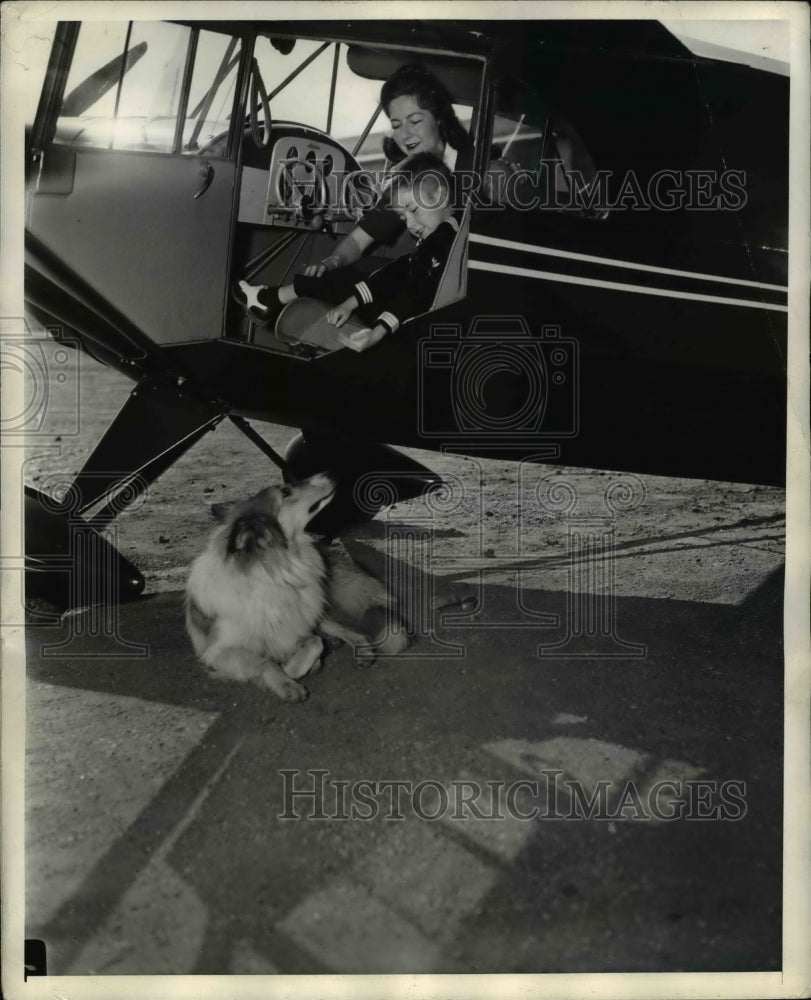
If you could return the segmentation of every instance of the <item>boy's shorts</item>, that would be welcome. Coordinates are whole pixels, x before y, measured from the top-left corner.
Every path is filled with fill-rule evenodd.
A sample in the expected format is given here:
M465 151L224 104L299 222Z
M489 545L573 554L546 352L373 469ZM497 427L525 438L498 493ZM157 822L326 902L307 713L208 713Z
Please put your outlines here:
M354 268L347 267L325 272L321 277L296 275L293 281L294 289L298 297L312 298L333 304L338 304L356 293L354 285L364 279ZM373 304L361 304L353 313L367 326L373 326L380 312L380 307Z

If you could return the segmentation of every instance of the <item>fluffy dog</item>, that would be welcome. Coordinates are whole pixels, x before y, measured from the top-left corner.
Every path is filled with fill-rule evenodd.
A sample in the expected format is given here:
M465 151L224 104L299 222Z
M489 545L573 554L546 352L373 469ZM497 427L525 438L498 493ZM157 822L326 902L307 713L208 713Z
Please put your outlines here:
M259 682L287 702L307 698L307 690L297 679L320 665L324 645L321 635L335 637L364 648L367 655L394 655L408 644L404 629L390 627L392 602L384 585L345 556L319 545L305 529L310 520L334 497L335 483L323 472L295 485L268 487L247 500L211 507L220 524L214 531L206 548L191 566L186 595L186 627L197 656L210 673L224 679Z

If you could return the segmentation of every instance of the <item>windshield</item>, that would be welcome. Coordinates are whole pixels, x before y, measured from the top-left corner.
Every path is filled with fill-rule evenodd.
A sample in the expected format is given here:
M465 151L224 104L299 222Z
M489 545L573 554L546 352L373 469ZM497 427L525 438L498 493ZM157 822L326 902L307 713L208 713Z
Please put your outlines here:
M383 140L390 132L389 120L379 107L380 93L383 79L363 76L353 70L349 56L353 47L343 43L327 43L306 39L274 39L263 36L256 40L255 57L269 97L272 117L275 121L303 122L327 132L353 154L363 168L376 169L384 165ZM391 51L388 63L392 71L398 66L422 60L419 53ZM463 126L469 129L473 110L471 104L457 103L453 106ZM449 165L453 166L454 153L449 147L447 154Z

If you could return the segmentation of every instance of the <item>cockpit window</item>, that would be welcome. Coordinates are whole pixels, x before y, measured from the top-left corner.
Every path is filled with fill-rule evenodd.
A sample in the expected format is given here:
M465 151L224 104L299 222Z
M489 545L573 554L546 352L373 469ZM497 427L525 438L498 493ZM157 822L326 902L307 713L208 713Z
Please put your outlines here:
M565 211L591 218L604 218L606 213L595 208L597 169L587 145L573 124L558 110L550 106L531 88L509 81L500 92L498 88L493 127L493 141L503 157L520 167L518 200L522 207L534 203L539 210Z
M84 22L81 27L57 126L56 141L76 145L116 149L141 149L162 152L172 151L183 80L183 73L191 28L169 23Z
M352 72L347 61L347 45L339 43L328 43L299 38L290 49L291 41L261 37L256 41L255 56L267 90L274 120L304 122L329 134L355 155L359 163L366 169L375 169L383 166L381 139L388 130L388 121L378 110L381 81L363 78Z
M290 40L287 45L274 44L276 40L261 35L256 41L254 55L268 95L274 120L305 121L315 127L326 130L332 68L335 45L304 39Z
M343 43L261 36L256 39L254 56L266 90L274 122L302 122L326 132L351 153L364 170L384 170L383 137L391 133L389 122L379 105L383 77L362 75L356 71L359 60L364 71L367 67L358 57L359 47ZM388 52L386 66L392 71L409 62L425 62L419 53ZM473 113L472 105L460 103L453 106L463 126L470 130ZM456 153L448 146L446 160L452 169Z
M74 146L166 153L178 151L178 116L184 115L181 150L192 154L229 130L235 98L235 89L240 53L238 38L167 22L82 22L53 141ZM196 38L189 93L183 102L190 47Z
M543 154L544 140L548 130L546 119L541 122L528 122L526 115L522 113L516 119L496 114L494 118L493 131L493 142L498 148L501 155L524 170L536 171Z
M218 138L228 133L230 115L234 104L236 82L240 57L240 44L236 37L200 30L198 35L194 64L183 130L182 153L194 153L208 146Z

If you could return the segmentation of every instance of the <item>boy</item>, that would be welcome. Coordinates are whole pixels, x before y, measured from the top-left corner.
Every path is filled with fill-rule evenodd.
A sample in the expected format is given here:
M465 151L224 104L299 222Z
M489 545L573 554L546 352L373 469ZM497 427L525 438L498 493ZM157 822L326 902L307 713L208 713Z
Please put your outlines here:
M326 313L327 321L340 328L353 313L370 326L337 337L343 345L357 351L364 351L396 331L403 322L430 309L452 245L459 228L450 204L451 176L447 167L434 154L422 153L410 159L406 168L394 176L391 188L391 205L405 222L409 232L418 242L414 250L392 261L362 281L352 268L343 268L315 277L297 275L292 283L275 289L240 282L238 296L251 319L269 322L280 307L300 296L306 296L337 304Z

